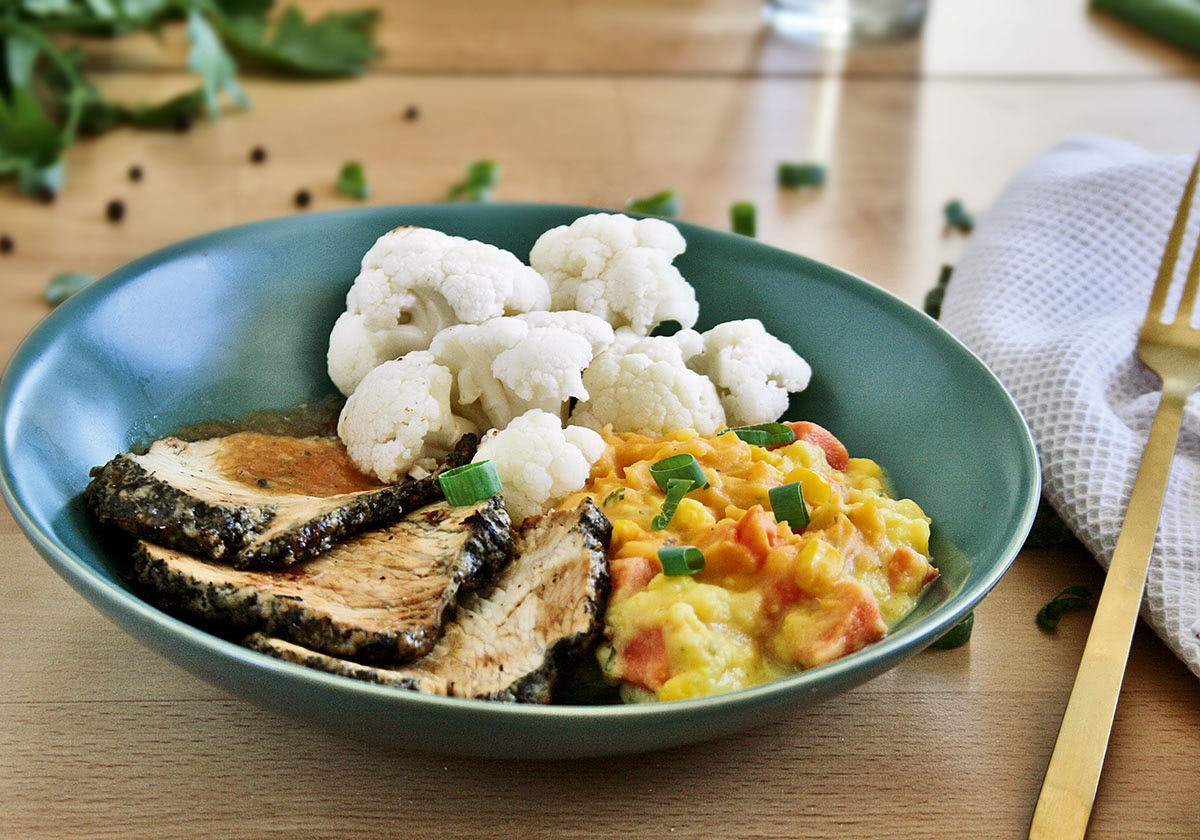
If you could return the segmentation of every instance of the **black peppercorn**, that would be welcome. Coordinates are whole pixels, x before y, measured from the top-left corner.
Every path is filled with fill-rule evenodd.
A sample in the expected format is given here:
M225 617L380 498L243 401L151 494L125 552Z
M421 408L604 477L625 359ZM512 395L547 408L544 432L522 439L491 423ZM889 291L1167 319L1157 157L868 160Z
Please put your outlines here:
M7 234L0 234L0 253L6 254L10 253L14 250L15 244L12 236L6 233Z
M140 181L143 176L143 171L141 167L137 165L132 165L128 171L128 176L129 180L136 182Z
M107 219L111 222L116 223L121 221L125 214L125 205L123 201L119 199L112 199L107 203L105 212Z
M306 189L300 189L295 195L294 202L298 208L305 208L311 203L311 193Z
M416 105L409 105L403 114L406 121L415 121L420 116L420 111Z
M251 162L258 164L259 163L263 163L267 157L267 151L262 145L256 146L251 150L250 157Z

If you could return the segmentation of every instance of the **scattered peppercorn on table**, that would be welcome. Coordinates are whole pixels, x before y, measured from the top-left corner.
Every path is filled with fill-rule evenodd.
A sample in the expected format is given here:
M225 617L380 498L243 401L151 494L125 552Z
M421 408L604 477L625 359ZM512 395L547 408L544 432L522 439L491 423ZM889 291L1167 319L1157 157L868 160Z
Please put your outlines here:
M764 30L754 0L484 4L382 3L377 39L384 52L363 78L306 83L242 74L251 107L175 132L115 131L69 149L65 185L52 204L20 197L11 181L0 187L0 349L4 359L48 308L43 298L51 276L72 272L101 275L143 254L197 233L261 218L359 205L440 201L456 184L472 196L622 207L633 197L669 198L683 219L728 229L735 204L738 230L852 270L918 305L970 234L946 225L942 208L954 198L971 214L984 210L1017 167L1073 131L1110 133L1164 152L1193 152L1200 133L1200 60L1078 2L934 3L920 39L840 54L789 44ZM1091 618L1090 610L1067 612L1053 632L1037 627L1037 610L1070 585L1100 586L1102 571L1077 544L1026 550L977 611L969 645L926 652L840 698L737 737L656 754L572 762L502 762L405 753L356 744L262 711L171 666L107 622L39 558L6 509L0 513L0 663L0 836L15 838L373 836L940 838L1024 837ZM1200 837L1200 686L1157 638L1142 626L1136 637L1088 838ZM161 43L141 35L88 46L91 78L111 98L156 102L192 88L182 27L170 25ZM647 547L636 492L618 497L629 576ZM824 183L780 187L779 163L824 163ZM897 540L921 541L916 514L878 513ZM671 526L699 534L706 525L704 505L685 498ZM307 13L358 8L356 0L300 2ZM820 485L803 464L789 464L787 481Z

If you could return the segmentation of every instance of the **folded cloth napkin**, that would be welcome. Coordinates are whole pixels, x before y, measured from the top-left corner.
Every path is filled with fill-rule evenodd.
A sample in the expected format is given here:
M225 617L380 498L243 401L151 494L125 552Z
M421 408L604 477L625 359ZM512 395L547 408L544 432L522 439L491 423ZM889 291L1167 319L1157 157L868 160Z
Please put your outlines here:
M976 227L955 270L943 304L941 322L990 366L1013 396L1029 424L1041 458L1044 494L1062 518L1104 567L1109 564L1161 391L1161 381L1136 359L1136 339L1192 160L1155 155L1117 140L1081 136L1064 142L1020 172ZM1191 670L1200 677L1200 397L1194 395L1187 405L1150 566L1141 615ZM1200 227L1199 209L1188 226L1167 311L1172 312Z

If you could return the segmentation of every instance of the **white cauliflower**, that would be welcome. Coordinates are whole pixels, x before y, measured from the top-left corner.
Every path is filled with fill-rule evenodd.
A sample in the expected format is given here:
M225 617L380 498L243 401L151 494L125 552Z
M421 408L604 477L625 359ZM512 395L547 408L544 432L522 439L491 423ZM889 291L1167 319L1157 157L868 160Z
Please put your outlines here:
M549 229L538 238L530 253L530 263L550 284L552 310L578 310L604 318L615 327L629 327L643 337L662 321L673 320L688 328L694 325L699 315L694 291L671 262L687 245L676 227L661 219L634 219L625 215L604 213L582 216L569 225Z
M384 362L367 373L341 410L337 430L352 460L361 470L385 482L394 483L411 474L418 478L427 475L452 448L462 434L476 430L470 423L452 413L450 403L452 376L449 369L435 363L432 353L414 350L398 360Z
M804 390L811 377L811 367L790 346L767 332L759 319L747 319L721 323L703 334L703 351L688 361L691 368L707 376L715 385L730 425L752 425L776 421L787 410L789 393Z
M341 314L335 323L330 335L327 357L327 366L329 377L344 395L351 395L366 374L383 362L401 356L409 345L408 337L398 330L372 330L367 327L365 317L361 313L346 311Z
M495 246L425 228L399 227L381 236L362 258L361 270L347 295L347 309L331 335L327 362L331 378L347 396L371 367L411 351L428 349L434 336L446 326L463 323L479 323L501 316L549 308L550 300L548 284L538 273L509 252Z
M661 435L685 428L692 428L705 435L712 434L725 423L725 414L713 383L707 377L687 368L688 351L697 347L693 332L688 330L680 336L631 339L625 332L610 349L597 356L583 374L583 384L591 396L587 401L578 403L570 421L596 430L610 424L615 432L634 432L646 435Z
M505 505L515 527L527 517L546 512L554 503L585 486L592 466L604 452L605 442L594 430L573 426L563 427L557 415L533 409L512 420L502 431L493 430L486 435L478 448L474 461L492 460L502 482Z
M438 363L447 366L456 377L455 403L461 413L475 421L482 428L504 428L517 416L536 408L563 418L569 399L586 399L589 394L582 381L582 372L592 361L596 351L605 349L612 341L612 328L602 319L582 313L566 312L558 313L531 313L525 316L499 318L477 325L459 325L443 329L435 338L430 350Z

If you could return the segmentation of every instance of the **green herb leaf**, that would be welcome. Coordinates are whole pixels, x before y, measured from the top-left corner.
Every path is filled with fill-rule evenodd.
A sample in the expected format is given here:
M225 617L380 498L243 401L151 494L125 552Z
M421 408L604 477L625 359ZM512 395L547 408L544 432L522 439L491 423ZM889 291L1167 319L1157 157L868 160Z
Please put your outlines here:
M57 306L68 298L95 282L98 278L90 274L79 272L64 272L53 277L47 286L44 296L46 302L53 306Z
M777 170L777 181L779 186L790 188L805 186L824 186L827 178L827 168L821 164L809 162L779 162Z
M499 166L494 160L482 159L473 162L466 168L463 179L448 190L446 201L487 201L498 180Z
M54 195L60 190L64 170L59 158L67 139L52 123L29 87L14 88L10 102L0 96L0 175L16 175L21 193L27 195Z
M602 502L602 506L606 506L615 501L624 500L626 492L625 488L617 488L606 495Z
M960 647L968 642L971 636L973 628L973 612L971 612L949 630L930 645L932 648L949 649Z
M356 161L348 161L342 167L337 178L337 190L344 195L361 200L368 198L369 192L369 187L363 165Z
M1036 621L1040 628L1048 631L1056 628L1064 611L1087 608L1091 602L1091 593L1088 587L1081 585L1074 585L1065 588L1037 612Z
M200 74L208 112L212 119L219 115L221 93L225 93L236 106L244 108L249 106L249 100L238 84L236 65L233 59L225 49L219 37L203 14L196 8L191 8L187 18L187 33L190 46L188 58L188 69Z
M974 220L970 213L967 211L961 201L957 199L952 199L945 204L943 208L944 217L947 225L957 228L965 232L970 232L974 226Z
M307 21L297 7L291 5L281 14L272 30L268 31L263 4L256 2L222 3L227 14L217 18L215 24L234 52L242 57L273 70L323 77L361 75L380 52L372 42L379 14L371 9L327 13L314 21Z
M630 199L625 209L634 212L665 217L677 217L680 211L680 198L674 190L665 190L650 196Z
M752 237L756 236L756 206L751 202L744 201L733 204L730 209L731 225L733 232Z
M668 482L665 498L660 513L651 520L651 530L663 530L668 526L676 511L679 503L687 493L696 487L696 482L686 478L671 478Z

